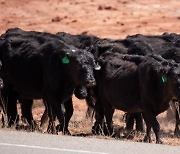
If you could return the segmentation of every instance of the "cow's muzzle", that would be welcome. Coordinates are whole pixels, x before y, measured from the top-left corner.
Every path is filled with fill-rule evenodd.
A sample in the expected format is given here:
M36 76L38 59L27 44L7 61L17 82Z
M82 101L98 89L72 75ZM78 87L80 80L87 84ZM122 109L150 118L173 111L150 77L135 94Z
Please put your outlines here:
M86 82L86 86L89 87L95 86L96 85L96 81L94 80L87 80Z

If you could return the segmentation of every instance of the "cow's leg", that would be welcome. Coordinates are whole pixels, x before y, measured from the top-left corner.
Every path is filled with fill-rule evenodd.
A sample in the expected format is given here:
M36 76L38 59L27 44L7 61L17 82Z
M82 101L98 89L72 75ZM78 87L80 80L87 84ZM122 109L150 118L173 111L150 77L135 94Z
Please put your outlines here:
M5 102L5 98L1 95L2 93L0 90L0 105L1 111L0 112L2 112L2 127L7 127L8 125L8 120L6 106Z
M66 134L70 134L69 130L68 129L69 122L73 114L74 109L73 108L72 98L71 98L65 103L64 104L66 112L65 113L65 127L63 129L63 133Z
M136 130L141 132L144 131L143 121L142 117L142 113L133 113L135 114L136 126Z
M95 134L103 134L104 132L103 128L104 126L104 110L102 105L101 105L99 100L97 99L95 106L94 110L95 108L95 122L92 128L92 133Z
M134 122L134 115L135 117L134 113L127 113L126 116L126 129L129 133L130 132L133 130Z
M114 109L112 108L110 108L109 111L106 112L105 110L106 125L107 125L105 128L105 133L104 131L105 135L107 134L111 136L119 138L118 136L120 135L116 134L115 134L113 125L112 116L113 118Z
M94 91L95 93L94 89L95 91L95 88L88 88L87 91L87 97L85 98L86 100L86 102L88 106L86 113L86 117L91 119L92 121L93 119L93 117L95 113L95 106L97 98L96 100L95 96Z
M151 126L148 120L147 119L146 115L143 113L143 117L145 121L146 125L146 134L144 138L144 142L148 142L151 143L152 142L151 139Z
M149 137L148 132L150 128L148 127L152 126L154 132L156 137L156 143L160 143L159 144L163 143L161 139L160 138L160 126L156 118L156 114L155 116L151 111L147 110L145 112L146 123L148 131L147 131L147 137L148 135Z
M47 130L48 133L57 134L57 132L55 126L55 117L56 115L51 106L48 105L48 110L49 122Z
M63 115L63 118L60 118L60 124L55 128L59 131L62 131L64 135L65 134L71 135L70 134L70 133L68 129L69 122L71 117L72 117L73 113L73 109L72 98L68 99L64 104L61 104L61 109L63 113L64 117ZM64 110L66 111L63 111Z
M19 101L21 105L22 117L22 119L28 120L27 121L29 125L31 130L34 130L37 126L37 125L33 118L32 111L33 100L31 99L26 99L20 98Z
M19 118L17 110L17 94L15 92L11 91L9 91L6 101L7 105L6 103L7 110L8 122L9 127L10 127L15 124L17 124L17 123L19 120Z
M126 118L126 132L125 136L130 137L132 137L132 135L130 134L133 130L134 122L136 122L136 131L141 131L141 133L144 129L143 124L142 114L141 116L142 113L127 113Z
M176 122L175 127L174 134L176 137L180 137L180 131L179 127L180 123L180 103L179 102L175 102L176 114L175 112L176 118Z
M60 108L57 104L57 100L56 100L54 95L50 95L52 96L49 96L45 99L43 100L45 105L47 106L47 111L49 119L49 122L47 130L48 133L57 134L57 132L55 126L55 120L57 113L60 109Z
M133 129L134 123L136 120L136 130L139 131L143 131L144 130L143 125L143 121L141 113L127 113L126 122L126 128L128 131L132 131Z
M133 137L132 133L134 125L135 120L135 116L134 113L126 113L125 118L126 126L124 136L127 138L132 138Z
M114 110L111 105L104 101L103 104L104 102L104 111L106 122L104 134L105 132L105 135L109 135L114 137L118 137L119 139L119 135L117 134L115 134L113 124L112 118L114 113Z

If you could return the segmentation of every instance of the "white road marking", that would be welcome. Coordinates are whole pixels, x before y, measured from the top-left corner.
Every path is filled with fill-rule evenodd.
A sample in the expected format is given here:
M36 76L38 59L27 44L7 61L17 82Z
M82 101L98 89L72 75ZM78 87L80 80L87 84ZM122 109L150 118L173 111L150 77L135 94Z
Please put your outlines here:
M53 148L48 147L34 146L26 145L16 144L4 143L0 143L0 145L5 146L19 147L30 148L40 149L51 150L60 151L64 151L78 153L83 153L98 154L107 154L109 153L97 152L89 151L79 150L67 149Z

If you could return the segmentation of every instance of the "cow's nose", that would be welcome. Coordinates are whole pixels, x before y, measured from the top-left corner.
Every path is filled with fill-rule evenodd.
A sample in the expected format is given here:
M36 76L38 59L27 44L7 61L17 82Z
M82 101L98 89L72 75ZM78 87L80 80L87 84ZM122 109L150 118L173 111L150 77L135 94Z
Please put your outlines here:
M96 85L96 84L95 80L87 80L87 83L86 83L88 87L91 87Z

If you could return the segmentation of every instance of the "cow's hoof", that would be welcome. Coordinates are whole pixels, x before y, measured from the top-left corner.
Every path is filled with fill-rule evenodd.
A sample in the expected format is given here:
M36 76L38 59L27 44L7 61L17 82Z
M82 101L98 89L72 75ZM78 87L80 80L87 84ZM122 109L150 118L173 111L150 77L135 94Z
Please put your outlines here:
M175 136L178 138L180 138L180 130L176 130L175 128L174 135Z
M116 139L120 139L120 133L115 133L111 136Z
M47 131L49 134L53 134L58 135L58 132L57 132L55 127L53 126L48 126Z
M63 135L71 135L70 130L69 132L68 128L64 129L66 128L63 128L59 123L56 127L57 132L62 132Z
M92 128L92 130L91 131L93 135L97 135L98 133L98 131Z
M34 132L32 131L39 130L38 126L37 128L37 124L36 126L24 125L23 124L21 125L18 124L18 126L17 124L15 128L18 130L24 130Z
M147 136L145 136L143 141L147 143L151 143L152 141L151 142L151 137L146 135Z
M71 134L69 130L66 130L62 132L64 136L65 135L70 135L71 137Z
M99 124L97 124L93 126L91 132L93 133L91 134L97 135L101 134L100 131L101 129Z
M163 144L163 141L160 139L156 141L156 144Z
M135 132L132 130L126 130L124 133L124 138L129 139L133 139L135 135Z

